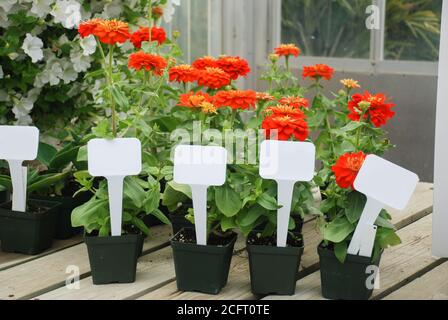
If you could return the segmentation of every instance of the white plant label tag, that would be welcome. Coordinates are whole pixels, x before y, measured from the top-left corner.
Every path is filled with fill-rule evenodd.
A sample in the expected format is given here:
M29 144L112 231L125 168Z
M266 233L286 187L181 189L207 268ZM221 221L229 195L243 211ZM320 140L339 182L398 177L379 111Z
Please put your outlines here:
M259 173L262 178L267 179L276 180L278 187L278 205L282 206L277 212L277 247L286 247L288 230L294 185L298 181L310 181L313 179L315 167L315 147L313 143L306 142L267 140L261 143L260 150L260 162Z
M375 222L382 209L386 206L399 210L405 209L417 185L419 179L416 174L375 155L368 155L365 160L360 170L354 183L355 190L362 193L368 198L348 249L348 254L370 257L372 253L376 231Z
M198 245L207 245L207 188L210 186L220 186L224 184L226 179L227 155L227 151L224 147L210 146L186 145L178 145L174 151L174 161L173 178L176 183L190 185L192 192L196 237Z
M0 126L0 159L5 159L9 164L13 190L12 199L12 210L24 212L26 209L27 172L27 168L22 166L23 161L36 159L38 151L39 139L39 131L36 127L26 126Z
M112 140L102 139L93 139L88 142L88 170L91 175L96 177L101 176L106 178L108 183L109 205L110 210L111 230L112 236L121 236L122 220L123 184L124 177L131 175L138 175L141 171L142 167L141 150L141 144L139 140L135 138L117 138Z

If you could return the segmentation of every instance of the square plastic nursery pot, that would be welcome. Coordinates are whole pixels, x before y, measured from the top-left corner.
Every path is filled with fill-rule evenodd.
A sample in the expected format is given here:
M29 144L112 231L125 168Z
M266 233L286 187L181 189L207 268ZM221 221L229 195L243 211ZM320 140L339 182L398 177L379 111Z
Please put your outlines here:
M381 259L382 251L377 261L372 262L370 258L360 256L356 256L348 254L344 263L341 263L336 257L332 249L324 247L321 242L318 248L318 252L320 260L320 267L322 294L324 298L336 300L368 300L371 296L374 290L367 287L366 282L371 275L367 268L372 265L378 267Z
M87 246L92 276L93 283L97 285L101 284L120 283L130 283L135 282L137 260L141 253L143 242L143 236L139 234L130 234L118 236L113 236L101 237L85 234L85 242Z
M228 276L235 242L237 238L237 234L233 233L225 238L215 239L210 238L207 245L197 245L194 229L182 229L171 239L171 243L175 267L177 286L180 291L192 291L210 294L218 294L227 283ZM190 241L184 241L184 239L190 239Z
M11 211L12 203L10 202L5 203L0 206L0 225L1 245L2 251L9 252L13 252L31 255L37 254L49 248L52 244L55 225L57 213L60 205L56 202L29 199L27 203L27 212Z
M89 193L85 192L75 197L63 196L47 196L31 195L30 199L49 201L56 202L60 204L59 210L56 215L56 220L55 224L54 237L56 239L68 239L82 232L82 227L72 227L71 222L71 214L74 209L79 206L83 204L89 200L91 196Z
M251 286L252 293L259 295L293 295L295 292L298 270L304 248L302 235L298 233L294 233L294 241L292 236L288 235L287 247L277 247L273 245L268 245L258 244L256 240L256 230L249 235L246 243L249 259Z

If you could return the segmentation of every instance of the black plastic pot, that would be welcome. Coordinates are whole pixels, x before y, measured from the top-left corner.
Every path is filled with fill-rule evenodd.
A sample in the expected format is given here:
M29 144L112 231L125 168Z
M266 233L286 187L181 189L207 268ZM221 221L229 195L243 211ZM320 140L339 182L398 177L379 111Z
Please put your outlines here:
M39 253L49 248L52 244L55 225L57 213L60 205L56 202L33 200L29 199L27 204L29 208L27 212L19 212L11 210L12 202L3 203L0 207L0 224L1 246L2 250L6 252L13 252L34 255Z
M300 246L275 247L277 246L258 245L250 244L247 240L246 247L249 257L249 261L251 285L252 293L260 295L293 295L295 292L298 269L300 265L301 258L304 248L302 234L295 234L296 237L300 239ZM248 240L254 235L256 231L249 235Z
M71 214L74 209L79 206L90 200L91 194L87 192L84 192L75 197L61 196L47 196L31 195L30 199L58 202L60 206L56 216L56 221L54 235L54 239L66 239L70 238L75 235L81 233L83 229L82 227L72 227L71 222Z
M209 294L218 294L227 283L230 266L234 245L238 235L234 233L226 239L225 244L217 246L215 245L208 245L204 246L191 243L185 243L177 241L179 235L189 232L194 234L194 230L183 229L171 239L178 291L194 291Z
M85 234L85 242L87 246L93 282L95 284L124 283L131 283L135 281L137 260L142 251L143 239L142 235L130 235L99 237Z
M348 254L344 263L341 263L336 257L333 250L327 248L320 244L318 248L318 252L320 260L320 267L322 294L324 298L338 300L368 300L371 296L374 289L368 289L366 285L367 278L372 274L367 272L367 268L372 265L378 267L380 262L381 256L379 256L378 261L372 262L370 258L359 256L350 255Z

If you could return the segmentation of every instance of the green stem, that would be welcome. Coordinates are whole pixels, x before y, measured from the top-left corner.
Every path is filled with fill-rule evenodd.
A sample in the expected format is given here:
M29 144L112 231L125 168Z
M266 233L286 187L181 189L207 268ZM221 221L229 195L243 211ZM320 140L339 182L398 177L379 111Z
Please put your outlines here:
M112 90L113 82L113 49L114 49L113 45L109 45L109 74L109 87L111 103L112 119L112 133L114 138L118 137L117 136L116 115L116 108L115 101L113 98Z
M153 41L152 40L152 28L153 24L152 13L152 0L150 0L149 3L148 17L149 27L149 42Z
M238 111L237 109L233 109L232 112L230 122L230 129L233 129L236 117Z

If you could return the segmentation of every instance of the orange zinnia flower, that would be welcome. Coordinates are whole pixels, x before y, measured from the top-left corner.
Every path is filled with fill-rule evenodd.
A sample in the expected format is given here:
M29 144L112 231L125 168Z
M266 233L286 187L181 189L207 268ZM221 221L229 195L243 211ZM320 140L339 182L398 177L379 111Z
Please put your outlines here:
M312 78L316 80L323 78L327 80L331 80L331 77L332 79L334 73L334 69L324 64L315 64L317 65L309 66L305 66L303 69L303 78Z
M279 100L279 103L282 104L291 106L296 108L300 108L302 107L307 108L309 105L309 101L305 98L297 96L298 97L292 96L288 96L290 97L284 97Z
M358 173L362 166L367 155L362 152L356 153L347 153L341 156L336 163L332 168L336 178L336 183L342 188L346 189L350 188L354 189L353 184L356 178Z
M104 20L99 18L94 18L83 22L79 24L78 29L78 34L79 32L81 38L84 38L91 35L95 35L95 31L97 27L100 23L104 22Z
M256 94L257 100L262 101L272 101L276 99L271 95L265 92L256 92Z
M280 46L274 49L275 54L276 54L279 56L284 56L288 57L292 55L296 57L297 57L300 55L301 51L296 45L292 44L281 44Z
M164 70L167 66L167 61L161 56L144 53L143 51L139 51L130 55L128 64L129 68L132 68L136 70L140 70L143 68L148 71L150 71L154 74L159 76L162 75Z
M138 30L131 35L130 40L136 48L141 48L141 44L145 41L149 41L149 28L147 27L140 27L139 30ZM159 45L163 44L166 40L166 33L164 29L160 27L156 27L154 26L151 30L151 41L157 41Z
M273 133L277 132L277 139L286 141L293 137L299 141L303 141L307 139L309 134L308 125L304 117L293 117L288 115L278 114L272 114L264 119L262 123L262 127L266 132L266 137L269 139Z
M186 83L193 82L197 80L197 70L191 66L186 64L182 65L175 66L169 69L169 79L171 82L175 81L180 83L181 82Z
M246 91L238 90L232 90L228 91L221 91L217 93L214 97L214 104L218 107L230 107L233 109L242 109L244 110L252 107L254 108L257 101L256 92L252 90L244 90Z
M105 20L98 22L96 26L93 30L93 34L98 37L99 41L106 44L110 44L123 43L128 40L130 36L129 32L129 28L127 23L118 20L112 19L114 20Z
M206 67L205 70L198 70L197 74L198 82L199 86L204 86L213 89L219 89L225 86L229 85L231 80L228 74L222 70L218 68Z
M204 70L208 67L212 67L213 68L218 67L216 59L210 56L204 56L204 57L196 59L192 64L193 67L200 70Z
M375 127L380 127L386 124L396 114L392 110L395 104L387 102L387 97L383 94L379 94L373 95L367 91L363 94L357 94L353 95L351 101L349 101L348 106L350 113L348 116L351 120L355 121L359 121L363 112L364 114L363 119L368 119L372 122ZM361 105L364 104L365 106Z
M191 108L202 108L201 104L202 105L205 102L211 103L212 102L212 98L206 93L204 93L200 91L196 92L190 91L189 93L180 95L179 102L176 106L181 106Z
M266 113L269 114L284 115L288 115L288 116L305 118L305 116L304 112L300 110L300 109L293 106L287 105L283 105L279 105L270 107L266 109Z
M230 75L231 79L235 80L240 76L244 77L245 76L250 72L250 68L248 63L246 60L241 58L237 56L233 57L229 56L222 56L216 62L218 67Z
M164 12L163 7L161 6L157 6L152 8L152 14L155 19L158 19L163 16Z

